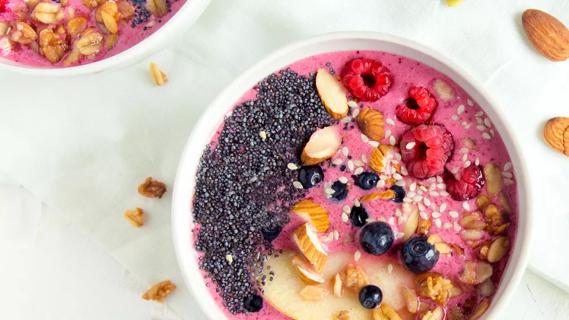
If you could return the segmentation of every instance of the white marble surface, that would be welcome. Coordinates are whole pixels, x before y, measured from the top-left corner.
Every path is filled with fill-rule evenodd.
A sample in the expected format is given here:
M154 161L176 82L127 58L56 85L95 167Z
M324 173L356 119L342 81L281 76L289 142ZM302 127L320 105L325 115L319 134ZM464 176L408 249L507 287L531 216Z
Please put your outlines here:
M234 0L228 1L216 0L191 30L182 34L180 42L144 62L126 69L74 79L48 80L1 72L0 135L0 172L7 173L0 186L0 248L4 254L0 266L0 319L203 319L185 288L181 287L165 307L141 301L140 294L150 283L169 277L182 286L171 245L169 223L169 194L159 202L137 197L134 187L148 174L172 183L178 157L192 125L207 103L233 78L271 51L290 42L320 33L345 30L365 30L391 33L409 38L434 48L452 58L488 87L502 107L500 111L515 131L527 160L535 191L536 245L531 265L561 286L569 283L569 259L562 257L569 218L565 203L569 186L569 162L543 145L539 137L539 131L544 119L567 112L566 93L569 86L569 63L552 64L530 49L520 32L519 16L523 9L536 6L536 1L524 0L515 1L469 0L457 8L448 8L437 0L394 1L390 0ZM528 272L504 319L568 319L569 297L534 274ZM142 205L150 214L150 220L143 230L135 230L122 220L123 209ZM151 86L146 70L148 60L154 60L167 72L171 81L164 88ZM540 0L539 7L555 14L564 21L569 21L569 0Z

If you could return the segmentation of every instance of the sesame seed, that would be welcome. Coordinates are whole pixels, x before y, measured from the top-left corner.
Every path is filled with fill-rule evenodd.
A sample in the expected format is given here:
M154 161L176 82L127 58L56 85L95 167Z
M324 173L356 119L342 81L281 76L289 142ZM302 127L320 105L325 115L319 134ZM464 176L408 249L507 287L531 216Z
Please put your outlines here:
M442 203L439 210L441 211L439 212L445 212L446 208L447 208L447 204L446 203Z
M466 168L470 167L471 163L470 159L469 161L468 159L465 163L464 161L464 168Z
M424 198L423 201L423 203L426 204L424 205L428 207L431 206L431 201L427 198Z
M486 129L487 128L483 125L477 125L476 128L480 131L485 131Z
M435 223L436 227L440 228L442 224L442 221L439 219L435 219L434 222Z
M334 238L335 240L339 240L340 236L339 232L336 230L334 232Z
M461 231L462 227L456 222L454 222L453 227L456 232L457 232Z
M452 224L448 222L446 222L443 224L443 228L445 229L449 229L452 228Z
M453 114L451 117L452 120L457 121L459 120L459 117L458 116Z
M424 211L420 210L419 213L420 217L424 220L428 220L429 218L428 214Z
M400 161L402 160L402 157L400 153L394 153L394 156L395 160Z
M489 128L493 127L492 126L492 124L489 118L485 117L487 118L484 118L484 125Z
M360 201L357 199L354 201L354 205L358 207L362 206L361 205Z
M432 217L435 218L439 218L441 217L441 213L436 211L433 211L432 213Z
M351 209L348 205L345 205L342 210L343 212L348 213L352 210Z
M464 154L462 158L463 163L464 162L467 161L468 157L468 154Z
M473 106L474 104L474 103L471 99L467 99L467 103L469 106Z
M405 176L409 175L408 174L408 171L405 166L402 166L401 169L401 174Z
M429 191L428 190L424 185L420 185L419 188L421 190L425 192Z
M360 167L364 166L364 163L360 160L356 159L355 161L354 159L354 163L356 167Z
M344 184L347 184L349 180L348 179L347 177L343 176L342 176L338 178L338 182L339 181Z
M358 108L353 108L352 115L353 118L355 118L359 115L360 109Z
M351 108L356 108L358 107L358 103L356 101L350 100L348 102L348 106Z
M354 254L354 259L356 262L360 260L361 256L361 253L358 249Z
M349 217L347 213L346 212L342 212L341 218L342 222L347 223L349 221Z
M429 195L433 197L438 197L439 195L439 193L435 191L431 191L430 193L429 191Z
M361 137L360 135L362 142L366 143L369 142L369 138L364 134L361 134Z
M463 202L462 206L465 210L469 211L470 210L470 206L468 202Z
M514 183L515 182L511 179L505 178L504 180L504 184L507 186L513 185Z
M480 160L481 159L477 158L475 160L475 165L478 166L480 165Z
M348 168L351 172L352 171L354 170L354 162L351 160L350 160L347 162Z
M298 168L298 166L294 163L288 163L287 166L288 169L291 170L297 170Z
M491 138L490 134L486 133L488 132L483 132L485 133L482 133L482 138L486 140L490 140Z
M413 149L415 147L416 143L414 142L410 142L406 144L406 149L409 150Z
M227 262L231 265L233 262L233 256L230 254L229 254L225 256Z
M398 207L395 212L395 215L399 217L403 216L402 215L402 212Z
M457 109L457 114L459 115L465 112L465 106L462 104L458 106Z
M379 146L379 142L375 141L369 141L370 146L375 147L373 148L377 148Z
M328 187L324 189L325 193L330 196L334 194L335 192L335 190L330 187Z
M402 187L406 186L405 185L405 181L403 180L399 180L395 182L395 185Z
M475 115L476 117L480 117L483 116L483 112L482 111L478 111Z
M395 124L394 120L390 119L392 118L387 118L386 121L387 124L394 126Z
M293 185L296 189L303 189L303 187L302 183L299 182L299 181L295 181L294 180Z
M356 175L360 175L359 174L363 173L364 169L365 168L359 167L354 171L355 176Z
M513 178L513 174L510 172L503 172L502 175L506 178Z
M396 140L394 136L390 136L389 138L389 142L391 145L395 145L396 144Z
M411 191L415 191L417 186L418 185L414 182L410 185L409 190Z
M444 197L449 196L449 193L446 191L442 191L441 190L440 195Z
M392 135L392 133L391 129L386 129L384 133L386 138Z
M361 155L361 160L363 163L367 163L368 160L366 155L364 154Z
M503 170L506 171L510 171L512 168L512 163L510 162L508 162L504 164Z
M438 183L437 186L438 189L442 190L446 189L446 184L444 183Z
M399 173L395 173L394 175L393 173L393 178L397 180L402 180L403 178Z
M457 217L458 219L459 213L457 211L449 211L449 216L456 219Z
M342 153L346 158L349 154L349 149L347 147L343 147L341 150Z
M413 201L412 198L408 197L405 197L403 200L404 203L411 203Z
M422 204L424 203L419 203L421 202L417 203L417 207L418 207L420 211L425 211L426 209L426 207Z
M464 147L460 149L460 153L462 154L466 154L469 153L470 150L468 148Z

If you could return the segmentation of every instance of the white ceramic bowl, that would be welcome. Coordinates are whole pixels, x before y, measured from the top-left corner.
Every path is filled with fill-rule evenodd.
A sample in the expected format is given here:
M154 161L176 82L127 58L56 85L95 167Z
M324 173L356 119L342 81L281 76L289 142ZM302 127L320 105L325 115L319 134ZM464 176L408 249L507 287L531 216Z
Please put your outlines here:
M525 179L528 175L517 145L512 136L512 132L500 118L495 110L496 106L482 86L469 76L460 68L437 52L409 40L378 33L354 32L350 33L338 33L323 35L290 45L273 53L243 74L221 93L205 112L194 128L180 160L173 193L172 220L173 239L180 267L186 283L204 312L211 320L227 319L207 290L197 263L197 254L193 246L191 233L192 225L192 215L191 208L197 168L202 152L215 131L223 120L223 116L245 92L266 76L292 63L308 56L329 52L347 50L379 50L411 58L430 66L448 76L460 86L478 103L491 119L502 137L510 154L517 179L519 211L519 220L516 239L510 260L492 304L485 315L485 319L498 319L498 314L503 310L514 293L527 265L530 235L530 221L528 183Z
M113 56L91 63L83 65L65 68L56 68L34 67L16 63L5 58L0 57L0 70L10 71L28 75L43 76L75 76L85 74L91 74L127 66L138 62L163 48L186 31L197 19L209 5L210 0L187 0L174 15L164 24L152 34L132 47L121 52Z

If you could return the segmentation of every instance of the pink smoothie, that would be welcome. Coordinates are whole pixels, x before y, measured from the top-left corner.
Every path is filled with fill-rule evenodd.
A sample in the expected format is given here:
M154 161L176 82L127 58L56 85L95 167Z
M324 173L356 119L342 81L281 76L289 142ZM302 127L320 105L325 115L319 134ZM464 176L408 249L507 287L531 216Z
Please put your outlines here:
M418 179L409 175L398 151L400 137L412 127L399 121L394 108L408 97L408 91L411 86L426 87L438 100L438 107L430 122L442 124L452 133L455 143L454 155L445 168L454 173L460 173L463 168L473 165L483 166L493 163L501 173L503 186L499 197L489 197L506 215L510 225L503 234L513 244L516 229L517 211L516 183L507 149L497 131L477 103L470 98L466 92L445 75L421 63L404 57L382 52L368 51L348 52L337 52L308 57L289 66L292 71L309 77L320 68L326 68L340 74L344 65L353 58L362 57L381 61L392 73L394 81L388 93L375 102L358 102L348 94L351 110L347 118L338 121L336 125L342 137L342 146L329 162L320 164L324 171L324 180L317 186L307 190L303 198L310 198L328 210L331 226L329 230L319 236L329 255L339 252L347 252L359 257L353 260L373 260L383 264L400 263L396 249L381 257L369 255L362 251L357 242L357 231L348 220L349 210L363 196L373 191L385 190L392 182L403 187L407 193L403 203L379 200L361 204L371 216L368 222L379 220L389 223L395 235L395 248L403 242L403 228L406 218L403 207L411 205L418 207L421 219L431 221L430 234L439 235L445 243L462 253L442 254L432 272L436 272L457 283L467 261L480 261L480 248L497 236L485 231L481 239L474 241L464 239L461 219L470 212L485 210L477 208L476 198L466 201L456 201L451 198L441 177ZM379 144L394 145L390 168L380 175L380 182L375 190L363 190L354 185L352 175L365 171L370 171L368 164L371 151ZM359 130L353 119L364 106L379 110L384 114L385 136L381 141L373 142ZM297 250L292 240L292 232L304 221L291 212L291 220L273 243L274 249ZM263 309L257 313L233 314L226 312L229 319L289 319L265 302ZM327 191L333 182L340 179L348 180L349 191L346 199L339 201L331 199ZM481 301L476 290L463 290L462 294L450 300L445 310L470 300ZM508 259L508 255L493 265L492 283L497 287ZM255 99L257 90L251 88L238 103ZM216 284L209 282L210 291L223 309L223 301L215 290ZM486 186L480 194L487 194Z
M10 0L1 0L6 2L4 6L0 6L0 56L18 63L36 67L65 67L86 64L104 59L117 54L134 46L156 31L174 15L186 1L184 0L158 0L168 8L161 11L151 10L144 0L126 0L116 1L92 0L95 4L90 7L85 4L87 0L73 0L50 2L58 12L58 16L54 22L46 23L41 17L37 19L37 10L34 6L36 1ZM76 59L73 55L73 51L82 35L89 29L99 34L94 52L83 52ZM60 47L62 51L54 58L48 59L39 33L45 29L52 29L60 41L51 41L52 45ZM105 2L109 2L113 4L110 9L117 24L117 31L113 32L108 29L98 12ZM32 29L35 34L30 41L22 41L16 22L24 23ZM82 32L73 35L68 22L77 17L86 17L86 24L81 27Z

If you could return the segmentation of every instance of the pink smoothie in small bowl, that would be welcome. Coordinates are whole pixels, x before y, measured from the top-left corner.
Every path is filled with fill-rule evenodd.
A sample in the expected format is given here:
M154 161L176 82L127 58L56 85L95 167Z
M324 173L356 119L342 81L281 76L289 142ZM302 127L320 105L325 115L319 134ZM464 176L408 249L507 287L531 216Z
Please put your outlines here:
M48 1L0 0L0 56L17 63L33 67L52 68L68 67L92 63L118 54L134 46L155 32L175 14L185 2L185 0L119 0L72 0ZM107 12L107 23L101 16L102 11ZM80 40L89 33L94 34L90 39ZM46 10L51 13L43 15ZM85 19L80 23L78 19ZM86 45L93 48L85 48ZM116 28L111 25L116 24Z
M268 258L290 253L302 255L292 240L292 233L306 221L291 211L291 206L300 200L311 199L329 213L330 229L317 235L329 256L340 253L350 255L350 264L403 265L399 257L399 249L405 241L404 231L412 207L419 212L419 225L430 226L423 231L432 243L439 243L440 257L431 272L431 280L449 280L458 291L439 306L445 319L473 319L490 303L509 258L517 223L517 204L516 183L506 147L489 119L474 101L448 77L419 62L397 55L374 51L352 51L328 53L305 58L269 76L243 95L226 118L202 157L194 197L194 218L198 226L194 231L196 247L201 254L200 263L211 293L230 319L290 319L287 315L273 307L271 301L264 301L261 311L249 312L243 305L250 295L263 296L264 286L280 275L264 268ZM409 173L399 151L401 136L413 127L400 121L395 113L396 107L408 98L410 87L424 87L436 98L438 105L428 124L443 125L453 135L455 147L445 169L459 178L465 168L476 166L484 172L486 181L478 196L465 201L453 200L441 175L418 180ZM374 102L360 102L348 92L350 111L342 120L335 120L327 114L316 91L314 76L318 69L323 68L339 77L346 63L355 58L368 58L381 62L393 76L393 83L387 94ZM303 188L299 182L300 152L315 129L334 124L342 137L342 145L332 158L319 164L324 174L323 181L311 188ZM369 215L367 222L383 221L389 224L395 236L395 243L388 253L379 257L365 253L358 244L359 228L351 224L350 213L354 206L363 206ZM354 176L371 170L369 164L371 152L380 145L392 146L390 159L381 173L376 187L366 191L354 184ZM362 132L356 123L357 114L365 107L383 112L385 133L381 141L373 141ZM432 297L421 293L417 287L419 306L413 313L403 307L396 311L402 319L421 319L438 307ZM361 203L360 198L373 192L388 190L393 184L406 190L402 202L379 200ZM345 199L337 200L332 197L332 184L338 181L346 182L348 192ZM467 279L472 266L491 269L491 274L482 281ZM277 226L282 229L275 240L267 241L266 232ZM506 251L497 261L488 255L495 255L497 245L505 243ZM330 290L330 278L321 287ZM417 275L417 279L429 278L424 275Z

